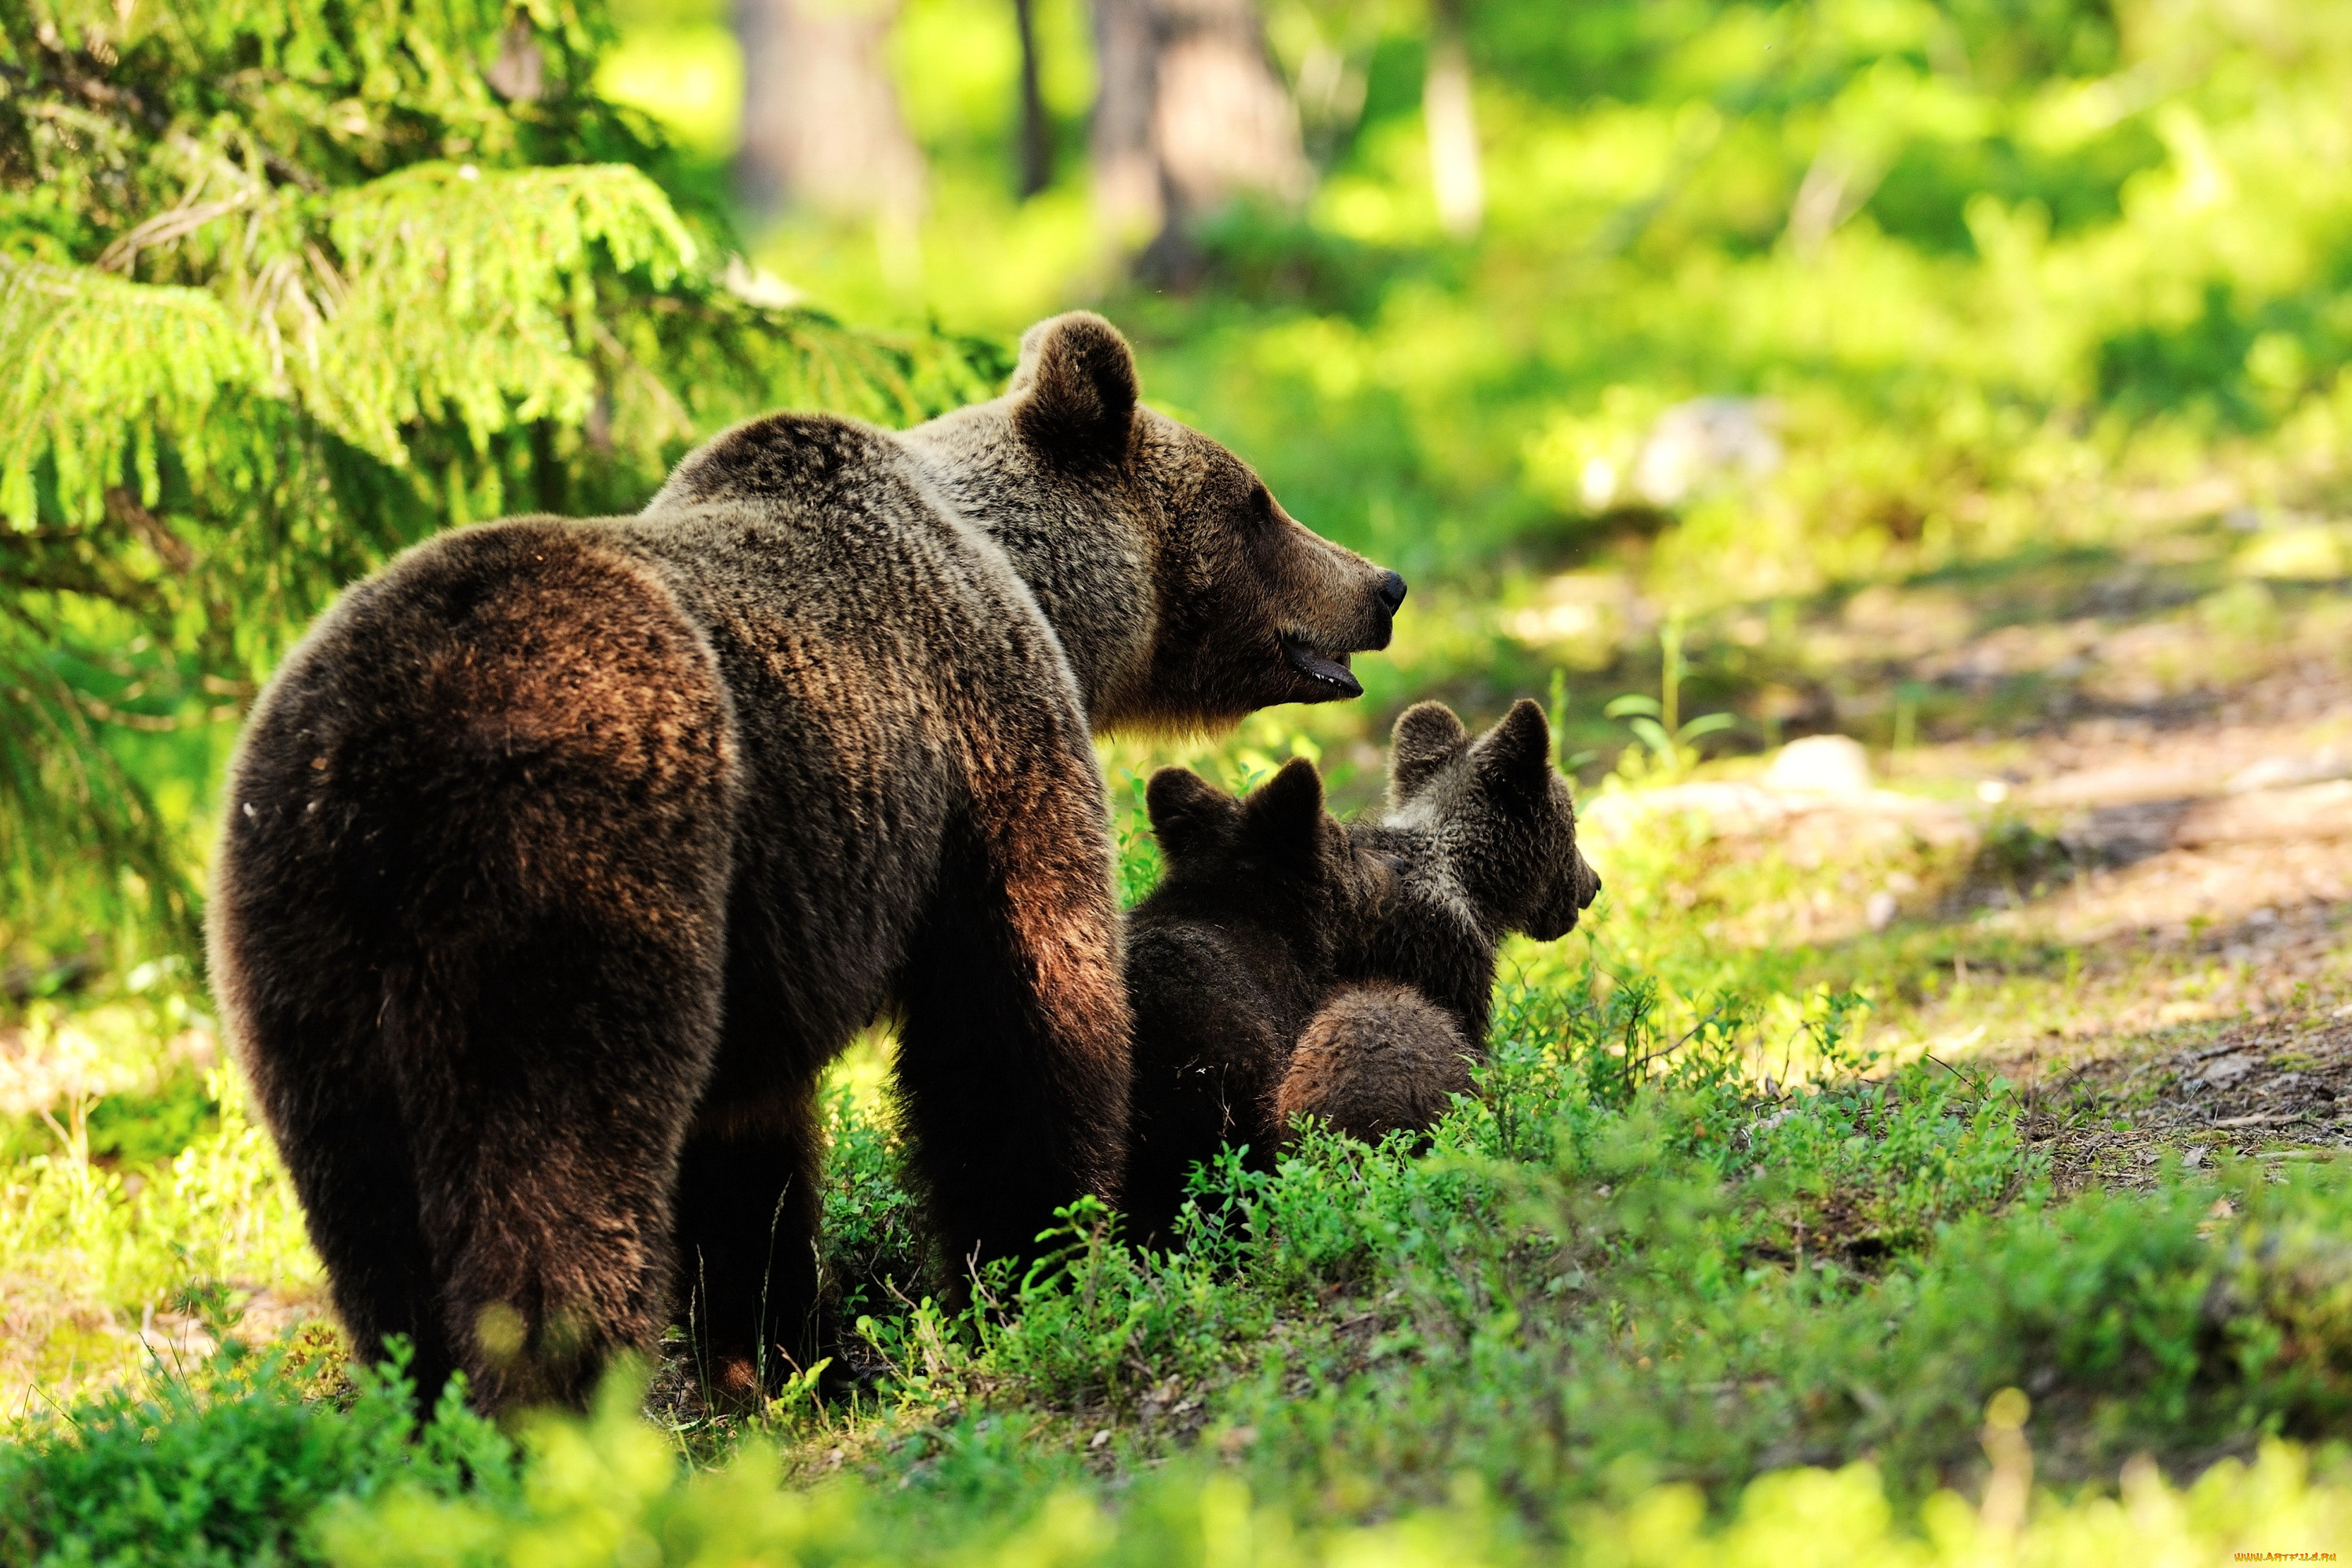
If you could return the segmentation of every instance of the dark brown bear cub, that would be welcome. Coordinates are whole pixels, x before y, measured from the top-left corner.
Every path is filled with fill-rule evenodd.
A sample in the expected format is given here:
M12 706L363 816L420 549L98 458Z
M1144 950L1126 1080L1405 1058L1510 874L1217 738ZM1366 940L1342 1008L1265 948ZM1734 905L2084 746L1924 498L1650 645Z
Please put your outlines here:
M1344 946L1374 925L1395 879L1389 864L1359 849L1352 830L1325 813L1320 779L1311 763L1295 759L1244 800L1237 801L1185 769L1163 769L1150 780L1146 801L1166 869L1161 883L1128 917L1126 970L1134 1015L1132 1110L1126 1204L1131 1233L1139 1241L1163 1242L1182 1201L1188 1171L1228 1142L1249 1145L1263 1157L1275 1145L1274 1096L1301 1029L1335 984Z
M1580 852L1570 786L1551 763L1551 735L1541 706L1523 698L1493 728L1475 739L1444 704L1427 700L1406 710L1393 727L1387 805L1379 821L1357 830L1364 848L1394 860L1400 870L1399 892L1379 921L1341 958L1344 979L1410 984L1454 1016L1467 1039L1482 1048L1487 1031L1497 952L1502 938L1517 931L1546 942L1570 932L1601 889L1600 879Z
M1394 728L1387 810L1381 821L1355 829L1356 845L1396 868L1398 887L1373 921L1353 932L1338 965L1343 982L1304 1028L1276 1100L1281 1129L1301 1113L1370 1142L1398 1130L1425 1131L1444 1111L1451 1093L1470 1091L1466 1060L1483 1059L1499 943L1514 931L1548 942L1565 935L1597 895L1601 881L1578 849L1569 783L1552 766L1549 728L1540 707L1525 699L1475 742L1449 708L1426 701L1402 714Z

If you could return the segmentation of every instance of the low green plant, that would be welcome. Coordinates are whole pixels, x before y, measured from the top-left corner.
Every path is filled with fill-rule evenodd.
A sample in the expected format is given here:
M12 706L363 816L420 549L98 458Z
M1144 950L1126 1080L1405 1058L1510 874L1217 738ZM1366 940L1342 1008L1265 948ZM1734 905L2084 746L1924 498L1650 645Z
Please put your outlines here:
M836 1082L825 1092L824 1119L827 1146L822 1220L822 1262L827 1298L834 1310L847 1319L889 1309L893 1303L922 1291L932 1266L923 1216L901 1173L901 1144L886 1110L861 1104L851 1084Z
M331 1397L316 1368L293 1362L284 1347L251 1352L231 1344L202 1365L177 1372L157 1365L142 1384L113 1388L88 1404L31 1422L0 1450L0 1558L32 1568L96 1568L151 1563L205 1568L319 1562L310 1532L311 1515L331 1499L360 1503L397 1480L407 1495L448 1498L467 1494L497 1505L520 1502L513 1448L496 1428L467 1409L458 1382L445 1390L429 1420L418 1421L403 1344L382 1369L352 1364L344 1397Z
M2024 1402L1997 1398L1985 1430L2000 1490L1979 1508L1942 1489L1908 1519L1895 1510L1874 1466L1789 1468L1757 1478L1718 1513L1695 1488L1621 1474L1619 1496L1564 1510L1552 1540L1532 1541L1489 1490L1466 1481L1442 1505L1384 1510L1380 1523L1301 1521L1289 1499L1195 1459L1142 1478L1114 1500L1062 1466L1045 1467L1055 1482L1008 1500L990 1467L1021 1463L1006 1448L1035 1435L1019 1423L932 1450L925 1485L892 1490L849 1479L803 1489L782 1485L775 1454L755 1444L715 1471L688 1470L633 1416L631 1386L608 1390L590 1421L543 1420L528 1430L520 1503L404 1486L331 1503L316 1534L335 1568L583 1568L617 1562L656 1568L734 1568L740 1564L1097 1565L1143 1564L1286 1568L1373 1563L1402 1568L1516 1568L1535 1564L1828 1568L1882 1563L1915 1568L2054 1562L2100 1568L2136 1568L2148 1561L2218 1562L2250 1550L2330 1554L2352 1542L2352 1480L2334 1457L2316 1464L2293 1445L2266 1445L2252 1464L2227 1458L2180 1488L2146 1466L2124 1472L2122 1497L2032 1495L2030 1448L1997 1422Z
M1505 987L1479 1097L1459 1100L1423 1151L1308 1130L1266 1170L1231 1151L1199 1175L1179 1249L1136 1250L1099 1203L1068 1207L1030 1268L983 1268L960 1304L921 1296L894 1269L869 1272L857 1328L887 1370L879 1399L827 1406L811 1380L754 1423L690 1434L706 1475L681 1470L675 1439L636 1424L634 1389L615 1386L591 1424L530 1423L519 1477L431 1468L467 1427L410 1438L367 1379L343 1415L267 1358L233 1359L167 1393L86 1406L7 1450L18 1493L53 1492L41 1552L118 1540L117 1517L196 1542L176 1555L34 1557L37 1562L247 1562L257 1551L352 1563L626 1562L935 1560L1045 1550L1048 1512L1065 1561L1185 1560L1216 1461L1232 1463L1252 1526L1339 1552L1375 1518L1458 1537L1458 1562L1572 1561L1672 1519L1680 1552L1748 1541L1755 1510L1795 1508L1782 1494L1874 1500L1866 1551L1927 1561L1958 1525L1943 1488L1975 1472L1988 1398L2008 1387L2032 1394L2015 1431L2060 1482L2096 1482L2147 1445L2182 1463L2262 1432L2322 1436L2352 1412L2352 1372L2340 1354L2352 1184L2325 1169L2167 1172L2153 1194L2053 1198L2003 1085L1927 1062L1887 1072L1856 1048L1853 997L1821 991L1792 1014L1591 964ZM828 1201L840 1233L874 1258L890 1251L907 1212L882 1107L843 1091L829 1102ZM1801 1037L1822 1071L1818 1082L1766 1086L1767 1066ZM2196 1497L2134 1480L2179 1533ZM2041 1524L2104 1518L2095 1500L2039 1504ZM1093 1476L1108 1462L1138 1477L1111 1514ZM836 1465L866 1480L806 1487Z
M1685 621L1678 611L1659 628L1658 639L1661 654L1660 691L1656 698L1633 692L1613 699L1604 708L1605 717L1622 718L1649 753L1631 748L1621 757L1619 773L1632 780L1653 775L1671 779L1687 773L1701 760L1697 739L1733 728L1737 721L1729 712L1712 712L1684 720L1680 716L1682 685L1689 670L1684 654Z

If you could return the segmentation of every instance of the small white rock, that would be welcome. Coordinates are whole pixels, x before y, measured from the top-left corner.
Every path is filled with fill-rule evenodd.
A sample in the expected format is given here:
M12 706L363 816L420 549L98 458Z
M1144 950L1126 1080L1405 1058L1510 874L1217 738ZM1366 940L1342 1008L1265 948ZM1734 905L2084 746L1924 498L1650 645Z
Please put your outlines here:
M1825 734L1801 738L1782 747L1759 782L1768 789L1832 794L1859 794L1871 790L1873 780L1867 754L1861 743L1845 735Z

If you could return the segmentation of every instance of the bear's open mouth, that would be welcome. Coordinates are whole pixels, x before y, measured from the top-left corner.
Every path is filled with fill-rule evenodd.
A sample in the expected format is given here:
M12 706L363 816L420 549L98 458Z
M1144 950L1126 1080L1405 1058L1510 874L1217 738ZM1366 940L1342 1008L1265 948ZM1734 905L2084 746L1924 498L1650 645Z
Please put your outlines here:
M1363 688L1349 668L1351 651L1324 652L1296 637L1284 637L1282 645L1286 658L1294 668L1332 688L1334 696L1350 698L1361 696Z

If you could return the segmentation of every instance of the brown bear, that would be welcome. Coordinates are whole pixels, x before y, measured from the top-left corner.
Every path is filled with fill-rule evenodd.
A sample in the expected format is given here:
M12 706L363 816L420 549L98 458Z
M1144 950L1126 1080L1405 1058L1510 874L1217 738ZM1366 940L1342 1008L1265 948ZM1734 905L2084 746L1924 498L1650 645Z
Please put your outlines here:
M1137 1018L1128 1215L1132 1235L1148 1243L1167 1240L1191 1169L1225 1143L1247 1144L1261 1169L1305 1114L1366 1140L1432 1127L1483 1056L1498 945L1514 930L1551 941L1571 930L1601 885L1578 848L1569 783L1552 768L1549 728L1538 705L1524 700L1477 741L1438 702L1414 706L1395 725L1387 810L1381 820L1349 826L1328 816L1312 765L1297 760L1240 804L1181 768L1153 777L1146 801L1167 868L1161 886L1129 914L1127 979Z
M641 514L593 521L522 518L443 533L347 592L288 657L252 712L228 777L210 916L211 970L225 1019L287 1162L355 1346L408 1335L425 1396L462 1366L479 1405L583 1398L611 1352L650 1348L679 1306L721 1393L747 1397L814 1348L818 1074L860 1027L885 1015L898 1027L898 1079L941 1254L960 1259L1018 1252L1081 1194L1116 1197L1124 1158L1129 1024L1095 728L1219 726L1263 705L1360 696L1348 656L1387 644L1402 580L1307 531L1225 447L1140 405L1129 348L1099 317L1073 313L1031 330L1007 395L900 433L814 414L754 419L689 453Z
M1271 1106L1299 1031L1330 989L1349 935L1374 923L1394 886L1395 871L1385 859L1361 852L1350 829L1325 811L1321 779L1311 763L1295 758L1239 802L1182 768L1161 769L1149 783L1146 805L1165 867L1160 885L1128 915L1126 972L1135 1018L1129 1163L1124 1205L1130 1236L1146 1244L1164 1243L1182 1202L1189 1171L1227 1142L1248 1143L1261 1158L1274 1148Z

